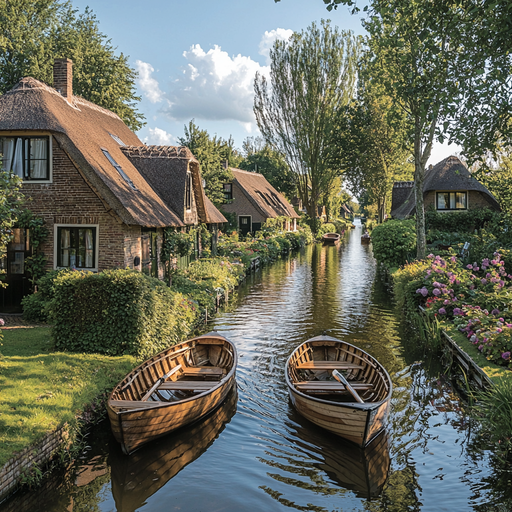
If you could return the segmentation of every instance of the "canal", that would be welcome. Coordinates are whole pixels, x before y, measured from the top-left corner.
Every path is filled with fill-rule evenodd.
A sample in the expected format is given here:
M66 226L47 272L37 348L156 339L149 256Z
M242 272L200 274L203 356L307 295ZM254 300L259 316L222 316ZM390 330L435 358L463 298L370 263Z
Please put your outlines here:
M512 475L486 447L464 405L434 361L427 361L419 343L404 332L394 312L392 298L377 270L370 246L360 245L361 227L357 226L338 247L312 246L250 276L224 310L208 326L234 341L238 349L237 389L219 410L202 422L124 457L104 423L87 438L81 461L50 477L41 489L17 495L0 506L0 510L21 512L25 510L58 511L230 512L241 511L437 511L508 511L512 509ZM290 405L283 371L287 357L296 346L310 337L324 333L343 339L368 351L384 365L395 383L388 432L363 451L301 418Z

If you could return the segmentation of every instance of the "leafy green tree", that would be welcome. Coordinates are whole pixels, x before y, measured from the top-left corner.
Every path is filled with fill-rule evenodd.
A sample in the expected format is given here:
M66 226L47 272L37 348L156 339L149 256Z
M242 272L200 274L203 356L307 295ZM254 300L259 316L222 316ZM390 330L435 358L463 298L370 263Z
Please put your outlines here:
M129 66L127 57L122 54L117 55L108 38L99 31L98 22L94 14L87 8L84 13L79 14L68 1L50 0L7 0L0 3L0 95L11 89L22 77L30 76L49 84L53 82L53 63L55 58L69 58L73 60L73 92L87 99L118 114L129 127L136 131L143 126L143 115L136 110L135 103L140 100L135 91L135 80L138 74Z
M295 34L287 41L277 40L270 52L271 64L269 85L265 76L257 74L255 80L255 97L254 110L258 126L267 143L284 155L289 168L294 174L298 193L313 223L312 228L316 227L317 208L322 191L329 189L339 170L331 168L329 154L336 149L330 144L330 136L336 121L336 110L346 105L353 96L356 77L356 66L359 49L359 40L350 33L330 26L329 22L323 21L321 28L313 23L307 30Z
M6 172L0 171L0 260L5 258L7 245L12 239L13 233L13 229L17 221L23 210L24 196L20 193L21 181L18 177ZM0 287L6 286L0 280ZM0 275L4 273L4 270L0 270Z
M227 141L219 137L215 136L211 137L206 130L201 130L192 119L187 126L184 127L185 136L178 139L180 145L188 147L200 163L202 177L205 181L205 192L209 199L219 208L224 202L223 184L232 181L233 177L232 173L229 169L230 165L236 166L239 162L239 158L237 153L233 147L233 142L231 138ZM226 162L228 168L224 167Z
M245 157L239 164L239 169L254 171L262 174L275 189L282 193L289 199L291 199L296 196L295 178L293 174L289 169L285 159L283 155L277 151L273 150L271 146L261 137L247 137L244 141L242 146Z
M348 188L362 200L364 195L365 206L375 205L379 222L383 221L394 181L399 178L403 180L404 174L410 180L414 169L409 159L412 152L410 140L410 125L404 111L387 95L382 91L382 87L360 73L358 92L358 96L345 111L340 111L340 123L333 135L341 150L334 155L338 161L337 166L344 169L343 177Z

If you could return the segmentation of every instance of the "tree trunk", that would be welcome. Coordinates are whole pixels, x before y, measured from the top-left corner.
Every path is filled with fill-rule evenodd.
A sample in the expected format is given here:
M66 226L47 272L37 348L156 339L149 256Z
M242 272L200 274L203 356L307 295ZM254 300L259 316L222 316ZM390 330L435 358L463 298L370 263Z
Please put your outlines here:
M425 222L424 203L423 192L425 168L421 145L421 132L416 128L414 154L415 162L414 185L416 212L417 256L418 259L424 259L426 255L426 245Z

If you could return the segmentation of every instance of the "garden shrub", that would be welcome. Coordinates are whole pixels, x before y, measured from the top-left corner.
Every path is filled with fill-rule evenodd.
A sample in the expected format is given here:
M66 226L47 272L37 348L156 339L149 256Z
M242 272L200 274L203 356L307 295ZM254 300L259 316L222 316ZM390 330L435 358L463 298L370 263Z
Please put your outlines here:
M336 227L333 223L329 222L327 223L323 223L319 228L317 234L320 238L323 234L328 233L332 233L336 232Z
M472 232L476 229L482 228L485 224L492 223L496 223L500 218L500 213L488 208L477 208L463 211L453 212L439 212L432 207L425 210L425 216L426 230L435 230L447 232Z
M407 259L413 259L416 248L416 231L414 218L409 220L391 220L377 226L372 230L372 240L373 254L377 261L389 267L398 267L406 263Z
M198 314L197 305L181 294L173 291L159 280L131 270L110 270L96 274L80 271L60 273L54 281L54 296L49 305L50 317L53 324L52 332L56 348L73 352L100 353L114 356L127 354L145 358L183 339L197 320Z
M38 279L36 283L37 287L37 291L24 297L21 302L23 309L23 315L26 320L34 322L48 322L49 316L48 304L52 299L54 295L54 281L59 274L73 272L66 269L64 270L54 270L48 272Z

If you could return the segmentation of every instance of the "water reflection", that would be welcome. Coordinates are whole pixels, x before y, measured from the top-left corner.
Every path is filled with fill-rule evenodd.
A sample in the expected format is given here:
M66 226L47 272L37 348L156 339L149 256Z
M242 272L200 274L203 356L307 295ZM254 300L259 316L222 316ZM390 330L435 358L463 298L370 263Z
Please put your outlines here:
M149 444L129 456L124 455L120 449L112 449L108 461L111 467L112 492L118 512L132 512L143 506L149 497L153 495L186 466L195 460L206 451L219 435L235 413L238 395L235 386L231 391L223 404L215 411L203 420Z

